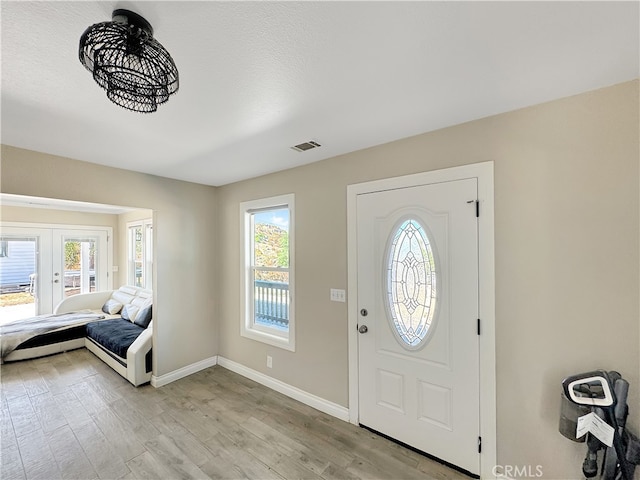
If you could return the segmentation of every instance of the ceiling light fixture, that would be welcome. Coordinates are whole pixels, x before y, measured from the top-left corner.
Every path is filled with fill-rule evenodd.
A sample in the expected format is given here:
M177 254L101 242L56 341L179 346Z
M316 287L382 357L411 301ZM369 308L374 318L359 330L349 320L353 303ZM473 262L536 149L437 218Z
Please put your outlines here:
M128 10L118 9L113 11L112 21L94 24L85 30L80 39L79 50L79 61L91 72L96 83L107 91L107 96L113 103L130 110L147 113L156 111L158 105L165 103L171 95L177 92L179 85L178 71L172 58L160 43L153 38L153 28L142 16Z

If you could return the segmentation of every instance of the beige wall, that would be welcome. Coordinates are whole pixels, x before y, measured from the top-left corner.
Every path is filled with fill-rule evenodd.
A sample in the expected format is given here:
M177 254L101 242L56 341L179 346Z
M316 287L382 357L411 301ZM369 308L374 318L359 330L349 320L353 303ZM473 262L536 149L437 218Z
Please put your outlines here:
M137 207L154 210L154 296L154 375L162 376L181 368L217 355L217 338L213 312L215 295L211 279L214 266L216 210L215 189L211 187L106 167L3 145L2 149L0 190L5 193Z
M79 212L66 210L61 210L0 205L0 219L5 222L13 222L34 223L64 225L106 226L112 227L115 233L118 228L118 215Z
M640 404L639 307L639 157L638 82L635 81L394 142L302 167L218 188L218 256L220 355L344 406L348 404L347 305L329 301L329 288L347 288L346 188L348 184L490 160L495 161L495 210L498 460L500 464L543 466L545 478L579 478L584 447L566 440L557 431L561 380L567 375L598 368L619 370L632 384L631 406ZM296 353L292 353L239 337L240 201L295 192L296 218ZM634 407L631 420L636 427L640 426L640 412ZM266 354L273 356L273 369L266 369Z
M618 369L632 384L631 406L640 404L640 331L639 232L640 222L638 85L635 81L363 150L318 163L216 189L3 146L1 192L141 207L154 211L156 322L156 376L219 354L343 406L348 405L347 324L346 305L329 301L329 288L346 288L346 186L353 183L489 160L495 161L495 197L498 462L503 464L543 466L546 478L579 478L583 445L573 444L557 433L560 381L566 375L595 368ZM297 351L292 353L239 337L239 202L291 192L296 194ZM630 421L640 429L640 413L635 407ZM273 369L265 369L266 354L273 356Z

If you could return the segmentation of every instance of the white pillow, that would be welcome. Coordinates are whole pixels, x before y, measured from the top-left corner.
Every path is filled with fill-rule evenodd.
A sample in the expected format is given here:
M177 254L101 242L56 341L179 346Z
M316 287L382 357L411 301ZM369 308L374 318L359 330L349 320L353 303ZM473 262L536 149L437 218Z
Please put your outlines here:
M122 310L123 304L112 298L110 298L110 299L106 301L102 308L103 312L111 315L116 314Z
M139 307L135 305L130 304L125 306L124 306L122 310L121 315L123 319L131 321L133 323L140 309Z
M135 297L130 303L140 308L141 308L152 301L152 299L148 299L139 297Z

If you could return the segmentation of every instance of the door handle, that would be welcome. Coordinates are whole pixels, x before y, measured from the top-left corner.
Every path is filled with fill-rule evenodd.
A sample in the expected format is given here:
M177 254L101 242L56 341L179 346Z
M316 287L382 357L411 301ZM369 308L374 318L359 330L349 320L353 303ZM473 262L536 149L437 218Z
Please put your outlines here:
M59 280L57 279L55 279L53 283L59 283Z
M361 325L358 330L359 332L359 333L363 334L368 332L368 327L365 325Z

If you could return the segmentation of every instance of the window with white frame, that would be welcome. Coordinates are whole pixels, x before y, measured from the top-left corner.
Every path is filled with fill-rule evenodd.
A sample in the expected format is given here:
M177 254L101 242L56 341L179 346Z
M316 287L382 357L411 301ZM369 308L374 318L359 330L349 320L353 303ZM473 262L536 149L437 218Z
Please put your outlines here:
M128 284L143 288L152 289L152 285L153 257L152 252L153 238L152 221L149 219L127 223L128 235L128 261L127 276Z
M295 352L295 329L293 304L294 294L294 257L294 198L293 194L240 203L241 231L244 247L242 251L242 310L241 335L246 337Z

